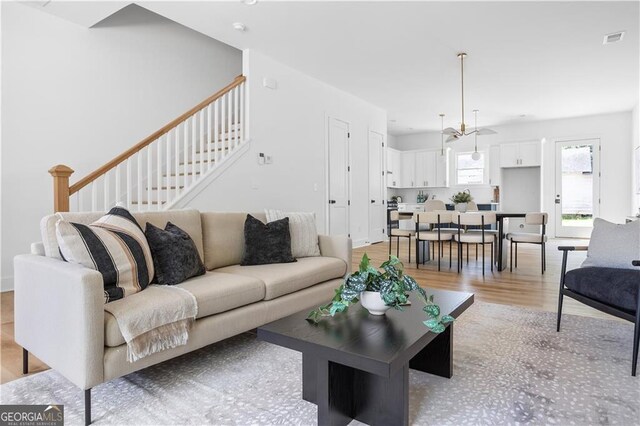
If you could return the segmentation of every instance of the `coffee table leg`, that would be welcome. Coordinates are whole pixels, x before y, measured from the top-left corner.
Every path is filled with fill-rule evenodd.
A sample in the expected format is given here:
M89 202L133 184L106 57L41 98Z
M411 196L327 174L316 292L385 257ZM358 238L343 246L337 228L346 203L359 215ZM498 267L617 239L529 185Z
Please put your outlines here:
M353 369L318 357L316 358L317 372L317 383L316 402L318 409L318 425L323 426L341 426L349 424L354 416L353 410L354 386Z
M410 368L443 377L451 378L453 374L453 322L447 326L444 332L441 333L423 349L411 359L409 366Z
M311 353L303 353L302 360L302 398L309 402L316 403L317 377L317 357Z
M388 378L361 371L355 370L354 389L356 393L354 404L355 418L364 423L374 426L405 426L409 424L409 366L405 364L402 368L395 372Z

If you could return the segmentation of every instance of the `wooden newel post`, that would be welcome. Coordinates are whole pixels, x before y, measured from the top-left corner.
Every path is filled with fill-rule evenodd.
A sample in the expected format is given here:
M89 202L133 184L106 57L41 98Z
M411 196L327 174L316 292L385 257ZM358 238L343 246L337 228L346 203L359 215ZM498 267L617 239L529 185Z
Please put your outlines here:
M53 176L54 196L54 212L68 212L70 208L69 203L69 199L70 195L69 190L69 176L75 171L64 165L56 165L49 170L49 173Z

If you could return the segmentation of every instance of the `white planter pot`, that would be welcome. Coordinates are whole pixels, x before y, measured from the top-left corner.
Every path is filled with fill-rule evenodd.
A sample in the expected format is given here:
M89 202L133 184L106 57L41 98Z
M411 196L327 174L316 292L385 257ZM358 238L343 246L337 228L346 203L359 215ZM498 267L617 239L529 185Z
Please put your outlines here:
M456 204L455 205L455 210L462 213L465 213L467 210L468 203L458 203Z
M360 293L360 300L363 307L368 310L370 314L375 315L384 315L389 308L390 310L390 306L387 306L381 297L379 292L365 291Z

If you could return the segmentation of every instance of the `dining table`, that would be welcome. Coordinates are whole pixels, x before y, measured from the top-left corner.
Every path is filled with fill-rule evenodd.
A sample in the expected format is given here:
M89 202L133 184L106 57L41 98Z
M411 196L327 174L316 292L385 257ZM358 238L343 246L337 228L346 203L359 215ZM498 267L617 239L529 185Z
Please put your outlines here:
M524 218L527 213L525 212L509 211L496 211L497 226L498 234L498 243L496 246L495 261L497 270L500 271L504 270L507 266L508 247L508 243L506 239L505 224L505 219L508 223L508 218ZM405 220L412 219L415 212L399 212L400 219ZM428 245L424 248L426 261L430 259ZM419 245L419 254L422 259L422 245Z

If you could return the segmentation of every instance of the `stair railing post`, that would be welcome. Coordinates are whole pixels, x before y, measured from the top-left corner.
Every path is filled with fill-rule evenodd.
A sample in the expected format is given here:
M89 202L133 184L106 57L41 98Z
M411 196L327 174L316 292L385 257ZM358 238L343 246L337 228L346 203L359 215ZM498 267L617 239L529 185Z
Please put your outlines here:
M56 165L48 171L53 176L54 196L54 212L68 212L70 209L69 200L70 196L69 187L69 176L74 173L74 170L64 165Z

